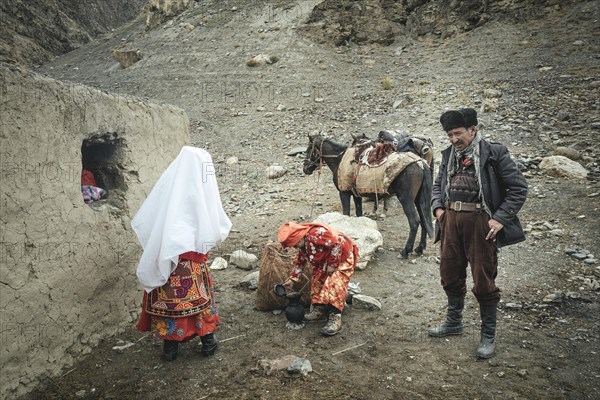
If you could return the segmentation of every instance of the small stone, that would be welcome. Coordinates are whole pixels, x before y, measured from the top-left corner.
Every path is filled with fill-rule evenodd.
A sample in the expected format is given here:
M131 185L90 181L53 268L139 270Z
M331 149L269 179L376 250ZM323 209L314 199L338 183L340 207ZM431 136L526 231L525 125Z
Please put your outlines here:
M273 64L275 59L270 55L268 54L260 54L255 56L251 59L247 61L246 65L253 67L268 64Z
M307 148L305 147L299 146L301 147L295 147L288 151L287 155L290 156L294 156L300 154L305 153Z
M129 342L124 342L123 344L117 345L112 347L112 350L114 350L118 352L122 352L122 350L126 349L135 345L135 343ZM118 342L121 343L123 342Z
M318 97L320 98L315 98L315 102L320 103L324 102L324 98Z
M231 254L229 262L239 268L248 270L252 269L258 265L258 258L256 255L248 253L242 250L236 250Z
M560 155L568 158L575 161L581 159L581 154L578 150L568 147L564 147L560 146L562 147L557 147L555 151L555 155Z
M565 297L565 294L561 292L557 292L559 293L553 293L546 295L542 301L545 303L559 303L563 301Z
M576 46L580 46L584 45L584 41L582 40L577 40L573 42L572 45Z
M246 275L240 282L239 286L251 290L256 290L258 287L259 280L259 276L260 270L259 272L258 270L253 272Z
M291 373L299 373L303 376L307 376L309 373L313 371L312 368L310 361L307 359L301 358L297 358L288 366L287 371Z
M234 157L230 157L226 160L226 164L230 165L235 164L236 164L240 161L239 160L237 157L233 156Z
M517 374L522 377L525 377L527 374L528 373L526 369L522 369L518 371L517 370Z
M267 376L271 375L275 372L286 369L295 361L300 358L294 355L287 355L277 359L262 359L258 361L257 365L257 369L263 371Z
M505 376L505 372L501 371L497 373L497 376L500 377L500 378Z
M377 311L381 310L382 306L380 301L370 296L359 294L355 294L357 295L353 295L353 308L360 309L364 309L372 311Z
M281 177L287 173L287 170L283 167L275 165L272 165L267 168L265 172L267 178L272 179L276 179Z
M412 378L410 377L406 377L405 380L407 382L412 382Z
M578 260L584 260L588 258L588 254L583 252L579 252L571 254L571 258L572 257Z
M509 309L518 310L522 309L523 307L522 305L517 303L514 303L510 302L512 303L507 303L505 304L505 308Z
M594 258L588 258L583 261L583 262L588 265L596 264L597 262L598 261Z
M500 90L494 89L485 89L483 94L485 98L499 98L502 96L502 92Z
M285 105L279 104L276 108L277 111L284 111L288 108Z
M223 270L227 268L228 264L226 260L224 258L220 257L216 257L210 265L209 269L212 270Z

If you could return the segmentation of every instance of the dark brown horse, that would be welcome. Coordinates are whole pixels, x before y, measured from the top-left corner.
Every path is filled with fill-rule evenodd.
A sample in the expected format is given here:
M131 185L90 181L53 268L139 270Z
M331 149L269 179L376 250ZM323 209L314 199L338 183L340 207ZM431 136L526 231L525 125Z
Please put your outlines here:
M388 192L395 194L402 206L410 227L409 236L404 248L401 252L402 257L406 258L412 252L418 229L421 225L421 235L418 247L414 250L416 254L421 255L426 247L426 239L428 234L431 238L433 233L431 206L432 182L432 176L426 163L422 162L414 162L407 167L391 182ZM332 172L334 185L338 189L344 215L350 215L350 198L354 197L357 217L362 215L362 199L350 191L340 191L338 184L338 168L347 147L336 143L319 135L309 137L309 141L304 162L303 170L306 175L312 174L316 168L326 164ZM362 195L369 198L381 197L373 193Z

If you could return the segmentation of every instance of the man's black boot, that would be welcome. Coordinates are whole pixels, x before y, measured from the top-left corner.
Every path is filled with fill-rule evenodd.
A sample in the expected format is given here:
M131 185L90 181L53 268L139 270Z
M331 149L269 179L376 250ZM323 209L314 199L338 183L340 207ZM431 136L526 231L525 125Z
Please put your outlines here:
M438 337L444 337L450 335L460 335L463 333L464 329L462 322L462 314L464 306L464 297L448 297L447 318L443 324L437 327L429 329L428 332L429 336Z
M481 325L481 331L480 342L477 351L477 357L484 359L490 358L494 355L497 319L497 304L492 305L480 305L480 313L482 322Z

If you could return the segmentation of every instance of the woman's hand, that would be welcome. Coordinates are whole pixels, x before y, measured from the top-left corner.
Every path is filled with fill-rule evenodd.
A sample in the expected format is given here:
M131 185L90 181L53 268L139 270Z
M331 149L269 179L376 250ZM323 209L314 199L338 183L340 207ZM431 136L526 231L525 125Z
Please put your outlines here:
M290 278L283 283L283 285L288 292L293 291L294 283Z

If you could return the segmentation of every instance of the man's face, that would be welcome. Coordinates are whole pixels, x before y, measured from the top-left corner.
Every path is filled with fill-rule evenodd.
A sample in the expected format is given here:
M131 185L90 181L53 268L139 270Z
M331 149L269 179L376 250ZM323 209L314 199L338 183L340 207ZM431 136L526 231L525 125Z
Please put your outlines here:
M468 128L462 127L453 129L447 132L448 137L451 143L456 150L462 150L470 144L473 140L476 134L476 130L475 126L472 126Z

